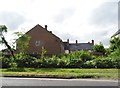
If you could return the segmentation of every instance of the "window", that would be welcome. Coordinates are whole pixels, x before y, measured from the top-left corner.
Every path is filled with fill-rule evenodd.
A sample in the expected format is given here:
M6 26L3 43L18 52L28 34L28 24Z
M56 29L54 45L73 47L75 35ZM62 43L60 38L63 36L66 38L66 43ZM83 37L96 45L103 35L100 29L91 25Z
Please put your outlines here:
M35 44L36 48L38 46L40 46L40 41L36 41Z
M34 51L33 54L35 54Z

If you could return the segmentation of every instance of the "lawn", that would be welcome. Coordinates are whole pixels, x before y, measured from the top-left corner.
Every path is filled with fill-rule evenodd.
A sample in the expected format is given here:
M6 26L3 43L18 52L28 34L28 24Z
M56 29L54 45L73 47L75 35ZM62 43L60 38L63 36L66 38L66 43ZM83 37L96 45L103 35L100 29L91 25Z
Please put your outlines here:
M1 73L2 71L2 76L10 76L17 77L15 76L22 77L40 77L55 78L87 78L100 79L104 79L117 80L118 78L118 69L86 69L70 68L13 68L15 69L11 68L6 68L8 69L0 69Z

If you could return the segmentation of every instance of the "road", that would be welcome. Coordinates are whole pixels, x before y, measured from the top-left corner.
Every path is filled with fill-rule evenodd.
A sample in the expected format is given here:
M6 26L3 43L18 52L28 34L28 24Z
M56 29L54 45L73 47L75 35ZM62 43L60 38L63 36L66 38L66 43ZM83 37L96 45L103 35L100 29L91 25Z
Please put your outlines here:
M32 86L118 86L118 81L116 80L101 80L87 79L57 79L43 78L15 78L3 77L2 80L2 86L29 86L27 85Z

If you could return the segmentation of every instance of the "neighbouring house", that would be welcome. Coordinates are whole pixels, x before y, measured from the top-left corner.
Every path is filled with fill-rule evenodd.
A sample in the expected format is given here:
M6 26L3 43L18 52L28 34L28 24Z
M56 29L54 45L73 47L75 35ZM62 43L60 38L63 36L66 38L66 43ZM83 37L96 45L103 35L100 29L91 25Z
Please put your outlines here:
M65 53L70 53L75 51L86 50L90 51L91 53L93 51L94 41L93 39L91 43L90 42L86 43L78 43L77 39L76 42L77 43L69 43L69 39L67 39L67 42L63 42L64 44Z
M120 29L111 37L119 37L120 39Z
M30 38L28 50L27 50L29 54L34 55L41 54L42 50L42 47L44 47L46 51L46 55L59 54L65 53L64 52L64 46L61 39L52 33L52 31L48 31L47 29L47 25L44 26L46 27L42 27L42 26L38 24L39 25L37 25L27 32L26 34L30 36L32 38ZM16 44L16 48L16 49L20 47L17 46L19 44Z

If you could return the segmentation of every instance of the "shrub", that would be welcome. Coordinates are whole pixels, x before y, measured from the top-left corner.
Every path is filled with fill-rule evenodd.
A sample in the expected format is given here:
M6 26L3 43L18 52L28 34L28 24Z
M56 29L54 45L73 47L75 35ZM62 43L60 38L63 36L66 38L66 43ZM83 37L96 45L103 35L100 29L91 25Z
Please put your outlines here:
M64 57L58 59L57 67L63 68L67 67L68 63L68 58Z
M81 58L77 58L79 59L70 59L67 63L67 67L74 68L80 68L82 66L82 62Z
M95 59L94 58L94 62L97 64L95 66L98 68L113 68L113 63L111 58L105 57L99 57Z
M118 49L116 50L109 55L108 58L111 58L112 61L114 66L112 67L119 68L120 68L120 50Z
M32 57L28 55L17 54L16 56L16 60L15 60L19 68L20 67L37 67L37 61L38 63L37 58L33 57Z
M0 60L2 63L2 68L9 68L10 66L9 62L10 63L11 62L9 58L1 57Z
M84 64L83 68L95 68L96 62L93 60L89 60L91 61L86 61Z

